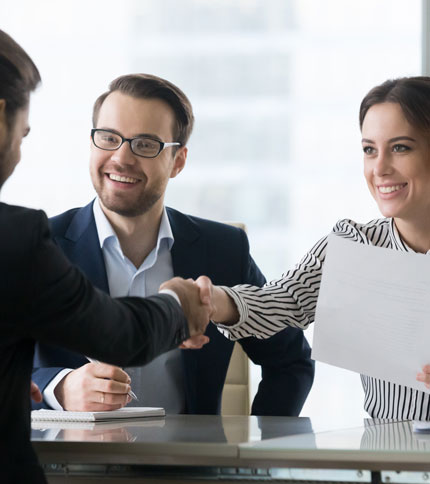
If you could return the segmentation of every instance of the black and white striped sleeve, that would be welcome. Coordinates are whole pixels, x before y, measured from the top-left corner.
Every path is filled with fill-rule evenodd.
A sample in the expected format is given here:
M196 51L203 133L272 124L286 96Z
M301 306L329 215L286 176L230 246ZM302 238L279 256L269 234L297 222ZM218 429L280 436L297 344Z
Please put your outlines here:
M230 326L218 324L219 330L227 337L234 340L252 336L262 339L268 338L288 326L305 329L314 321L316 307L326 252L328 237L326 236L318 241L312 248L293 269L283 274L281 278L271 281L261 288L248 285L239 285L232 288L222 287L236 303L240 318L236 324ZM340 220L333 229L333 233L360 243L369 243L365 233L361 231L356 223L349 220Z

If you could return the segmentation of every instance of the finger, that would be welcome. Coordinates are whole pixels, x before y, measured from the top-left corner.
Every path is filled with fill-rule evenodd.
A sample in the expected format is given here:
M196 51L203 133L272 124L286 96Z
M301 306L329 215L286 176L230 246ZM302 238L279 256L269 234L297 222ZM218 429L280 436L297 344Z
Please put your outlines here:
M195 284L199 287L200 295L200 299L203 304L210 304L211 300L212 292L212 283L210 279L206 276L200 276L195 282Z
M422 367L422 371L425 373L430 373L430 365L425 365Z
M82 411L90 412L99 411L110 411L117 410L121 408L123 408L124 405L119 404L115 405L101 404L103 403L93 402L88 402L83 406Z
M175 277L173 278L168 280L162 283L159 288L159 291L163 289L174 289L174 286L178 283L180 283L184 281L185 280L179 277Z
M199 349L209 342L210 338L204 335L197 335L192 337L191 337L184 341L180 346L181 349Z
M129 393L132 387L128 384L119 382L113 380L101 378L97 378L94 382L93 389L97 391L112 394L120 394L124 395Z
M118 406L122 407L128 403L128 394L117 394L101 392L94 392L91 397L90 401L94 403L99 404L111 406Z
M430 374L428 373L418 373L415 380L423 382L427 384L430 384Z
M40 403L41 402L43 398L39 388L38 387L33 381L31 381L30 392L31 397L36 403Z
M131 380L128 374L122 369L116 366L103 363L99 363L97 364L93 364L94 366L92 369L93 375L99 378L104 378L113 380L118 382L129 383Z

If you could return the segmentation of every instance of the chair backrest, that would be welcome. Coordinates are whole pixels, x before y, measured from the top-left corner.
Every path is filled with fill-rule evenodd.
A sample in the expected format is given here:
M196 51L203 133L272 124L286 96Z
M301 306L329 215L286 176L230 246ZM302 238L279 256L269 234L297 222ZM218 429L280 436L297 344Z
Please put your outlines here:
M250 415L250 395L249 372L249 359L239 343L236 342L234 347L225 382L222 395L222 406L221 411L222 415ZM246 231L245 224L237 222L224 222L240 228Z

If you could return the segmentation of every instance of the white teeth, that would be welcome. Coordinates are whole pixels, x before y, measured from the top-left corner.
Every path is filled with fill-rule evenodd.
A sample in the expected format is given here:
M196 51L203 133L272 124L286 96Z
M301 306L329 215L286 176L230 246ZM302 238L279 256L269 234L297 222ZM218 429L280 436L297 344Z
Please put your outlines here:
M389 193L400 190L405 185L395 185L397 186L392 186L378 187L379 191L382 193Z
M117 175L113 174L109 174L109 178L115 181L123 182L128 183L137 183L138 180L133 178L122 176Z

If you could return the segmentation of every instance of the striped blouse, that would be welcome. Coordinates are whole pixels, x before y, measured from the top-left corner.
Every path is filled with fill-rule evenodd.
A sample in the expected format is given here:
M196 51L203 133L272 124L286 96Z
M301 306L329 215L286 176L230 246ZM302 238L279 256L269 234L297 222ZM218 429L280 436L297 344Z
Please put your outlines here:
M316 307L327 244L327 237L324 237L311 249L293 269L283 274L281 278L268 283L262 288L246 285L240 285L233 288L222 287L235 301L240 317L239 322L232 326L219 325L219 329L232 340L250 336L266 338L288 326L304 329L314 321ZM364 408L372 418L411 419L430 420L430 403L429 394L400 385L367 376L361 375L362 384L365 392ZM401 238L392 219L378 219L365 224L359 224L351 220L345 219L338 222L333 229L334 234L361 243L402 251L412 251Z

